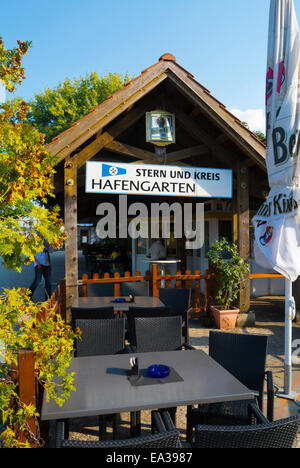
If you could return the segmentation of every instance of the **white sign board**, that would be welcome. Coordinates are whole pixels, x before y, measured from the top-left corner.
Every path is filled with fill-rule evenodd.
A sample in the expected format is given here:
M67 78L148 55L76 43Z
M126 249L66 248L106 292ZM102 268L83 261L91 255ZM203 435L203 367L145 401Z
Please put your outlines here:
M232 198L232 170L226 169L217 169L160 165L130 164L90 161L86 163L86 193L92 193L150 195L199 197L208 198Z

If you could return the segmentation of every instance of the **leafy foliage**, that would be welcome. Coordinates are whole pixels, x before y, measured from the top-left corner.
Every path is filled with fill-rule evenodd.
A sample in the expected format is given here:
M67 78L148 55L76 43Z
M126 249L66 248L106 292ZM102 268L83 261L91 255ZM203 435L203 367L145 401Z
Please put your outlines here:
M245 275L249 272L249 266L239 254L237 245L233 243L229 243L226 239L223 239L214 243L211 247L208 253L208 257L214 269L213 277L215 277L217 284L217 291L216 298L217 304L223 306L225 310L229 310L232 303L237 299L239 292L241 283L244 279ZM230 261L225 261L223 257L230 258Z
M53 195L52 178L54 171L55 158L44 149L44 136L29 123L27 117L29 106L21 99L14 99L0 106L0 254L6 267L21 270L22 265L34 259L35 254L43 250L45 239L55 248L60 247L65 238L57 207L50 211L42 205ZM53 398L58 404L62 404L74 389L73 376L67 373L73 342L75 336L70 326L65 324L48 303L34 304L30 299L28 290L4 290L0 298L0 346L4 345L5 353L4 364L0 364L0 419L6 427L0 438L5 447L26 447L40 444L28 428L28 418L38 418L37 410L31 405L26 405L20 400L17 387L11 375L17 363L18 351L24 347L35 351L35 377L44 386L48 398ZM10 50L6 50L0 37L0 80L8 92L13 92L25 77L22 65L22 56L26 54L31 43L18 41L18 47ZM54 375L58 375L61 380L59 388L54 382ZM20 432L25 436L25 443L20 438Z
M39 131L45 134L47 143L52 140L55 136L67 129L75 122L87 114L98 105L104 101L112 94L124 86L129 79L128 75L123 76L116 73L110 73L100 79L96 72L87 74L85 78L78 78L74 80L66 79L55 88L53 89L48 88L40 94L36 94L34 99L30 103L30 107L29 120L37 127Z
M2 37L0 37L0 81L4 82L7 90L11 92L15 90L15 85L20 84L25 77L24 70L21 65L22 61L22 56L26 54L31 43L27 41L23 42L18 40L18 47L11 49L5 49L3 42Z
M62 231L62 223L59 219L57 207L51 211L42 207L40 203L45 203L48 197L53 196L53 190L52 179L56 158L44 150L44 136L27 121L29 106L21 99L17 98L0 105L0 230L2 234L0 240L0 255L3 259L6 266L20 270L22 265L32 261L36 252L43 250L43 237L55 248L60 247L65 237ZM27 53L30 43L18 41L18 47L11 50L6 50L0 37L0 77L7 91L12 92L15 88L25 77L21 62L22 55Z
M264 139L266 138L264 133L258 130L253 130L255 131L252 131L258 140L262 141L266 140ZM249 129L249 126L247 122L242 122L243 125L248 129Z
M29 434L26 419L39 416L35 408L31 405L24 405L19 399L16 385L13 379L8 378L12 371L13 365L17 366L18 349L32 349L35 353L35 374L37 379L44 387L47 393L47 400L54 399L58 405L62 405L67 399L71 391L75 389L73 383L73 374L66 371L70 363L74 339L79 336L79 332L74 333L70 326L66 325L59 314L55 313L53 309L49 308L49 304L35 304L30 300L29 292L21 289L6 289L0 297L0 339L6 343L5 358L5 366L1 367L2 373L0 387L0 406L3 422L6 426L6 430L0 436L5 447L20 446L17 435L22 431L28 434L26 445L30 442L40 443ZM60 380L54 379L56 375ZM15 404L11 404L13 398Z

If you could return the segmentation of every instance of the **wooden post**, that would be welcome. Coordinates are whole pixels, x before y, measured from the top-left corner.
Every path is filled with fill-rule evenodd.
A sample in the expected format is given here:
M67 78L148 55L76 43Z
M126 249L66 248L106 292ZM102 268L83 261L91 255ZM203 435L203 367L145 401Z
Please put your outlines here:
M70 319L70 309L74 300L78 297L78 270L77 229L77 167L75 159L69 156L65 158L64 173L64 206L65 226L68 237L65 243L65 264L66 286L66 298L67 320L68 322Z
M84 281L88 280L88 274L84 273L82 276L82 295L83 297L87 297L88 296L87 291L87 283Z
M182 287L182 281L181 279L177 279L176 277L175 284L175 288L177 289L181 289ZM177 273L175 274L180 276L181 274L181 270L177 270L176 272Z
M232 201L232 212L233 230L232 228L233 236L233 242L238 244L239 234L238 223L239 215L238 217L237 200L237 193L234 193Z
M171 288L172 286L172 281L173 280L169 279L167 280L166 281L166 288ZM166 270L166 275L171 275L171 270Z
M153 264L152 267L152 272L153 290L153 296L155 297L159 297L159 287L157 278L158 274L158 271L157 264Z
M247 261L249 260L250 248L249 221L249 191L248 168L242 164L238 164L237 169L237 207L239 218L238 227L239 247L239 251L242 258ZM239 307L240 311L245 313L249 312L250 306L250 280L247 276L241 286L239 301Z
M19 391L19 396L21 403L28 405L31 404L36 406L36 388L35 384L34 363L34 352L31 350L20 350L18 354L18 369ZM29 430L32 434L33 437L37 437L37 422L35 418L29 418L27 422ZM21 432L19 437L20 443L25 443L27 438L25 434ZM32 446L34 447L34 443Z
M114 283L114 296L116 297L120 297L121 293L120 282L119 283L118 281ZM119 272L115 272L114 274L114 278L118 279L120 278L120 274Z

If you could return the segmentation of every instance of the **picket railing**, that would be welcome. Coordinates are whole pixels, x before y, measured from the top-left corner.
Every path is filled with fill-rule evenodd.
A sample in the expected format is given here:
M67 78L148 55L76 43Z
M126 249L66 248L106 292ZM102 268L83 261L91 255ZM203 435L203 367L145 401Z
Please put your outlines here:
M120 296L120 286L122 282L130 282L149 281L149 291L152 296L152 277L151 272L147 270L145 275L141 275L140 271L136 271L133 277L129 271L125 272L123 277L117 272L112 276L108 273L104 273L103 278L99 278L99 273L94 273L92 278L88 278L88 274L83 274L81 283L82 287L82 296L87 298L87 284L92 283L104 284L110 283L114 283L114 296L116 297Z
M149 295L159 297L159 288L163 280L166 288L175 288L180 289L185 288L194 290L192 306L190 310L190 316L193 311L196 319L200 317L201 312L208 313L210 301L210 296L214 297L214 281L211 281L211 276L206 269L203 275L198 269L193 275L190 269L183 272L179 270L172 275L168 269L164 276L154 263L152 272L148 271L143 275L138 271L133 275L129 272L125 272L123 277L118 272L111 275L106 272L101 279L96 272L91 279L87 274L83 274L80 284L82 287L82 296L87 298L87 284L104 283L114 283L114 297L120 296L120 286L122 282L130 282L149 281ZM201 306L201 282L204 281L204 292L203 305Z

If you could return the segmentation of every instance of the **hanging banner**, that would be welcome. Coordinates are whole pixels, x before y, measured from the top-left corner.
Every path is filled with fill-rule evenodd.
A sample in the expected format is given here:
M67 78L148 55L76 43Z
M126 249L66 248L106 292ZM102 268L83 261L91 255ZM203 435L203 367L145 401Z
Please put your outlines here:
M266 103L267 141L266 160L269 183L271 190L267 199L253 219L253 223L255 227L255 260L262 266L274 269L290 280L294 281L300 273L300 220L298 207L300 200L299 177L299 132L300 114L299 91L298 83L299 77L300 41L299 30L293 0L271 0L269 27L268 55L266 85Z
M227 169L216 169L189 167L157 165L135 164L128 164L109 162L98 162L90 161L86 163L86 193L94 193L148 195L177 196L212 198L232 198L232 171Z

